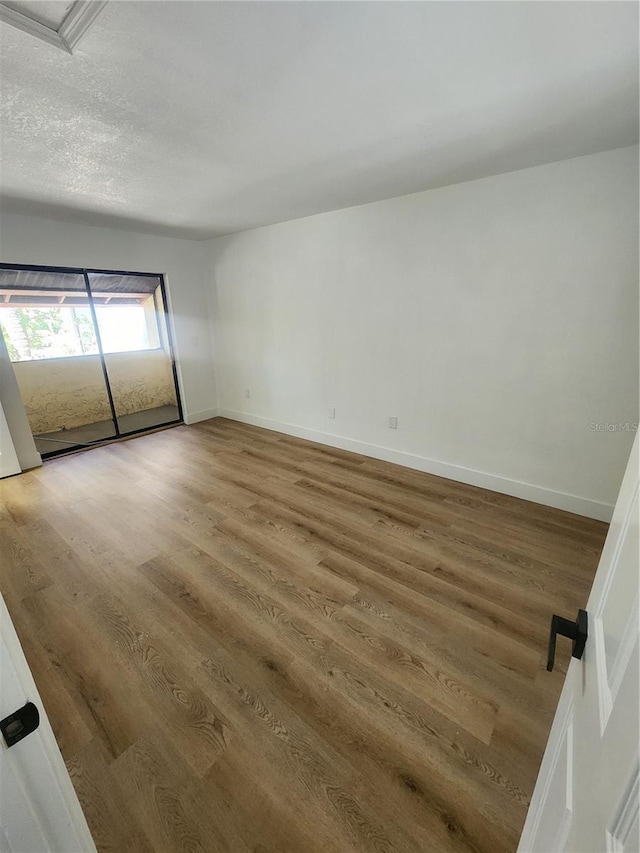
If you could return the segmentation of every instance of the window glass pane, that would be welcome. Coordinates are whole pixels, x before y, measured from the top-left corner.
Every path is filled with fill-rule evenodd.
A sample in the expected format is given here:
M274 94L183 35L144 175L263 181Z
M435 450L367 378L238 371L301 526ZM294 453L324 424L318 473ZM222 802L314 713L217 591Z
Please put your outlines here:
M11 297L13 293L28 294L36 298L43 292L56 291L58 296L63 296L67 291L70 296L86 293L84 277L81 273L69 272L59 272L52 270L28 270L4 268L0 270L0 293Z
M124 434L175 421L180 417L173 369L166 330L162 294L161 280L158 275L88 272L89 279L111 392L120 431Z
M158 348L160 344L154 298L154 293L159 287L159 280L158 276L109 273L92 273L88 274L104 354L124 352L132 352Z
M11 358L13 362L97 354L98 348L84 278L76 273L7 269L0 271L0 325L7 343ZM159 280L157 276L142 276L111 274L90 274L92 294L104 352L113 353L154 349L165 345L161 335L160 320L156 313L156 303Z
M98 349L89 307L84 306L18 307L11 304L0 305L0 322L11 360L15 362L22 361L96 354Z
M96 306L96 314L99 326L102 346L105 353L111 353L142 350L152 348L158 344L151 344L147 320L147 314L143 306L109 306L102 307ZM155 323L155 318L152 314L151 319Z

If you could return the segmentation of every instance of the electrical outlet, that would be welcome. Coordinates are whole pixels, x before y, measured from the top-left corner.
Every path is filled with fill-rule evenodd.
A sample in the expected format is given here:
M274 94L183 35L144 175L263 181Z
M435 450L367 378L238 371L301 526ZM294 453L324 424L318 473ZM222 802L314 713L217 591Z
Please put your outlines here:
M328 417L331 419L335 419L335 407L331 406L330 406L328 410Z
M397 429L398 425L398 418L396 417L389 417L389 428L392 429Z
M245 391L245 398L250 398L250 389L246 388Z

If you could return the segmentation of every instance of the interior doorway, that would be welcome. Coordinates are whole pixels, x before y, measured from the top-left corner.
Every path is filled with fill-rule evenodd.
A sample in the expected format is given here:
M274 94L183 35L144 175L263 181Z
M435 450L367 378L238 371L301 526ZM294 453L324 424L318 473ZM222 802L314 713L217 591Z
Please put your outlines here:
M164 281L161 274L0 264L0 324L38 451L45 458L183 421L170 329Z

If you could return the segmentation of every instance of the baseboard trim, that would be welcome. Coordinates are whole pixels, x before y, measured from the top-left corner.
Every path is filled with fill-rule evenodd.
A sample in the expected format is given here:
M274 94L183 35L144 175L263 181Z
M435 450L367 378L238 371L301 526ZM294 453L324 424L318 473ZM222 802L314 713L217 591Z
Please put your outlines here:
M204 410L190 413L183 413L183 419L185 424L189 425L216 417L220 415L220 411L217 409Z
M230 419L353 452L413 469L559 509L583 516L607 522L611 520L613 509L612 505L487 473L381 446L292 424L220 407L216 415Z

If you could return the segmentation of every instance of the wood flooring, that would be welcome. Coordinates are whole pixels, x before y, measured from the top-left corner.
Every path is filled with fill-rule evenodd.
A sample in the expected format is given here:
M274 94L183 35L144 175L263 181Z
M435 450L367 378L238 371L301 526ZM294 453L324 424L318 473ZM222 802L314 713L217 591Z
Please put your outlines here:
M603 523L269 431L218 418L51 461L40 469L0 482L0 574L2 590L100 853L369 853L514 853L519 838L569 658L569 642L559 640L556 672L544 670L551 613L572 617L585 605L606 531Z

